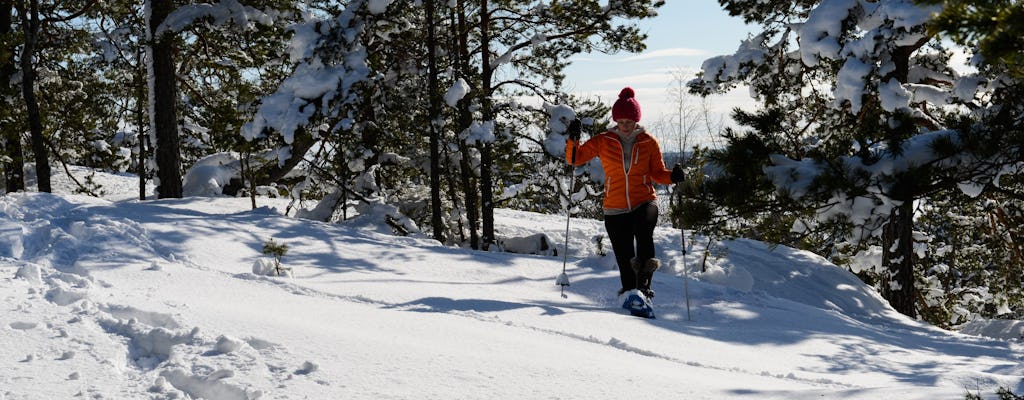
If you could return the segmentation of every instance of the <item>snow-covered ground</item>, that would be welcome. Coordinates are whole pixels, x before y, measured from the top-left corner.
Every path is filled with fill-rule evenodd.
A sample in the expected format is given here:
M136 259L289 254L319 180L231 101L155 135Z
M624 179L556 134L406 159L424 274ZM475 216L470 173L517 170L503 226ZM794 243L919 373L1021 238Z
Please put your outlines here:
M658 228L656 240L664 265L654 278L656 321L631 317L617 305L618 279L611 256L599 257L593 237L604 233L600 222L572 219L568 274L572 283L563 299L554 283L562 268L562 256L521 255L445 247L425 238L399 237L382 231L379 216L367 215L344 224L327 224L281 216L285 204L265 199L252 211L248 199L202 197L138 202L134 177L101 175L108 192L104 200L68 194L9 194L0 201L0 399L481 399L606 399L629 398L664 399L961 399L969 391L992 399L999 386L1024 393L1020 325L976 325L973 332L1001 337L972 336L945 331L902 317L849 273L810 253L743 240L718 244L705 272L698 272L705 239L696 237L694 249L683 258L678 230ZM562 248L566 217L498 210L497 229L505 237L545 233ZM270 239L289 246L282 263L293 270L289 278L253 274L264 243ZM689 320L685 291L689 287Z

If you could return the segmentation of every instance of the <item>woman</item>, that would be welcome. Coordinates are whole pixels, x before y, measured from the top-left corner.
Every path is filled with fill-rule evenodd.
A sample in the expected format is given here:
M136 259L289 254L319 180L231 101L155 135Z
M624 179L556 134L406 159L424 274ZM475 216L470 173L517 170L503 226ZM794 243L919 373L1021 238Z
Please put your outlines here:
M638 288L648 299L655 294L650 287L653 274L660 266L660 262L655 256L653 232L657 222L659 211L656 202L655 183L668 184L685 180L682 166L678 164L670 172L665 166L659 144L639 123L641 111L632 88L625 87L612 107L612 118L616 124L615 128L592 137L583 144L579 144L581 127L578 119L570 123L569 138L566 147L566 159L577 167L596 157L600 158L605 174L605 195L603 204L606 230L616 257L622 286L618 295Z

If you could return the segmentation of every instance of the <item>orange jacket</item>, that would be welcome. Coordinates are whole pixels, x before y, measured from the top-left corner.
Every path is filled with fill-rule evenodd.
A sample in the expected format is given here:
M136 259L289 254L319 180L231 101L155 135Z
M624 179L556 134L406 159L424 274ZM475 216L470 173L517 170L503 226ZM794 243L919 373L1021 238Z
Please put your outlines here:
M575 166L583 165L595 157L600 158L605 174L605 187L604 208L616 210L632 210L636 207L656 198L654 183L671 184L671 171L666 168L659 145L656 139L645 131L638 134L633 147L628 174L623 165L623 147L616 133L607 131L589 139L580 146L570 138L566 146L566 161L571 162L573 149L576 148Z

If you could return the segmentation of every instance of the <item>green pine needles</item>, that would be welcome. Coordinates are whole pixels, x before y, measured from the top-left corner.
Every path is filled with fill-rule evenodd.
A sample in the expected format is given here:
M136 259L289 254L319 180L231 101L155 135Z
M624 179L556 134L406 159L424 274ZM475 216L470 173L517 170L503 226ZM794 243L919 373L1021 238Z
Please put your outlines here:
M262 250L263 254L275 257L275 259L279 260L287 253L288 247L286 244L275 242L272 238L265 242Z
M1021 396L1014 393L1009 389L1004 387L1000 387L996 393L999 400L1024 400L1024 397ZM970 400L981 400L984 398L979 394L977 394L968 392L965 397L965 399Z
M291 269L281 266L281 259L287 252L288 248L287 244L275 242L272 238L264 243L262 251L263 255L273 256L275 263L274 271L276 275L281 276L285 275L286 271Z

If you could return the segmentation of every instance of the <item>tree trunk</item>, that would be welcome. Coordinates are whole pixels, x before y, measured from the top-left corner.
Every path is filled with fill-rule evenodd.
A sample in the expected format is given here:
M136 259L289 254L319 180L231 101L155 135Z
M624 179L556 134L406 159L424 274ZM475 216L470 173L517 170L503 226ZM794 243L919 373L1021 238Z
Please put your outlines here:
M374 165L380 164L381 145L380 144L382 131L379 125L376 123L377 119L374 101L371 96L365 96L363 106L363 113L361 121L358 125L360 136L360 143L364 152L369 152L369 156L364 160L363 173L371 170ZM365 189L360 194L365 195L369 194ZM376 182L376 175L371 177Z
M447 192L451 204L455 205L459 204L459 189L458 187L459 183L454 174L445 174L444 179L448 189ZM454 225L450 227L452 234L452 240L462 243L466 241L465 232L463 224L461 221L450 221L448 222ZM442 158L447 161L449 158L447 152L442 153Z
M428 57L428 76L429 114L428 118L430 147L431 216L431 223L433 227L433 236L435 240L444 243L444 238L440 190L440 156L439 151L440 133L435 121L441 117L440 112L438 73L436 56L437 40L435 34L436 25L435 14L435 0L425 0L425 8L428 31L428 41L427 45Z
M913 205L915 197L919 196L920 188L916 185L920 182L907 173L896 182L891 190L890 197L903 202L895 209L888 222L883 228L882 238L883 246L883 269L889 272L882 284L882 294L897 311L913 318L917 317L916 306L916 284L914 270L913 241ZM913 52L926 42L925 38L913 45L900 47L893 54L894 69L885 79L894 78L903 83L908 83L910 60ZM910 128L905 131L916 131L918 128ZM903 139L897 136L897 140Z
M24 158L20 132L16 127L8 125L0 127L3 142L0 145L0 150L9 159L3 163L5 187L7 193L25 190L24 173ZM0 48L0 95L14 94L13 88L9 87L10 78L15 74L16 69L14 62L14 46L7 48ZM13 21L13 0L0 0L0 36L12 35Z
M34 155L38 192L52 192L50 177L51 169L48 160L48 152L43 135L43 130L39 105L34 92L35 72L33 63L40 26L38 0L30 0L29 9L22 12L23 30L25 35L23 49L21 57L23 95L26 105L27 116L31 135L31 143Z
M916 317L916 297L915 280L913 266L913 200L905 200L890 217L889 221L883 229L882 241L883 245L883 267L888 273L882 283L882 296L887 299L894 309L903 314L912 317Z
M495 240L494 221L493 179L492 174L493 166L492 143L486 142L481 145L480 187L481 191L482 229L483 250L487 250ZM491 99L493 70L490 64L490 51L489 47L490 35L490 11L488 7L488 0L481 0L480 13L482 67L481 92L481 111L484 122L493 121L493 109Z
M156 30L159 25L174 9L173 0L152 0L152 7L149 25L154 37L152 44L152 66L153 92L152 99L153 121L156 140L155 149L158 183L158 198L179 198L183 197L181 168L180 145L176 111L176 78L173 42L173 34L157 35Z
M470 233L470 245L472 249L479 249L479 238L477 229L479 221L478 198L474 175L469 160L471 156L468 145L463 141L459 141L459 148L462 155L460 159L460 173L461 181L465 195L465 207ZM459 57L458 64L464 77L470 77L473 71L469 64L469 52L468 29L465 12L465 5L463 0L459 0L458 7L458 23L453 25L457 28L455 33L458 40L458 53ZM471 112L469 108L470 103L468 99L464 99L459 102L459 129L468 129L472 121Z
M144 108L147 103L146 82L146 66L145 68L146 57L144 51L138 54L138 63L134 80L136 87L136 123L138 131L138 144L139 148L138 155L137 173L139 178L139 200L146 200L147 190L147 165L149 156L148 149L148 145L150 134L147 130L147 125L145 122L146 113Z

